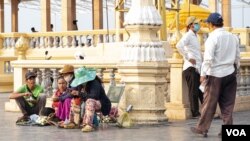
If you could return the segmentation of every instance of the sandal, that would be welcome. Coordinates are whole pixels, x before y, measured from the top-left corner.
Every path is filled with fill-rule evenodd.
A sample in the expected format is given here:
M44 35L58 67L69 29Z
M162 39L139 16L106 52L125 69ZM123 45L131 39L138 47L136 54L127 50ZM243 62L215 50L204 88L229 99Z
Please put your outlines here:
M29 116L25 115L23 115L23 116L18 118L16 122L17 123L22 122L26 122L30 120Z
M95 130L92 126L88 125L86 125L80 130L83 132L91 132Z
M60 125L64 127L62 128L69 129L73 129L77 127L75 123L71 122L67 124L64 124Z

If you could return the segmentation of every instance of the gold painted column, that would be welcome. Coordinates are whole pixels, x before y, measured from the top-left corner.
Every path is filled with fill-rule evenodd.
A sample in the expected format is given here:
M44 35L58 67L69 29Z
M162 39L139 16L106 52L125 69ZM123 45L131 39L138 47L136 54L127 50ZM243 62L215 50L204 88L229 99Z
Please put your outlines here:
M159 36L160 34L160 39L161 41L165 41L167 40L166 29L166 13L165 0L158 0L158 10L161 16L163 24L162 24L160 29L160 33Z
M4 0L0 0L0 33L4 33ZM0 46L0 48L1 48L1 47Z
M18 32L18 6L19 0L11 0L11 32Z
M77 20L76 17L76 0L71 0L72 2L72 14L71 12L72 18L73 20Z
M73 30L73 22L72 7L72 1L70 0L62 0L61 3L62 1L61 5L62 5L61 9L62 7L62 31L66 31Z
M93 25L93 29L103 29L103 1L101 0L102 1L98 0L92 0L92 18L93 16L92 21Z
M217 12L217 0L209 0L209 10L212 12Z
M92 0L92 22L94 31L96 29L103 29L103 1L101 0ZM100 36L99 38L99 42L101 42L102 44L103 40L103 36ZM94 41L95 43L98 42L98 37L94 37Z
M222 15L224 22L224 27L231 27L231 0L222 0Z
M119 34L122 34L120 33L120 29L124 27L123 25L124 21L124 11L125 13L124 8L124 3L119 4L119 2L124 1L122 0L116 0L115 3L116 1L116 5L115 18L116 34L116 42L119 42L123 40L123 36Z
M42 17L41 24L42 26L41 31L44 32L51 31L51 25L50 27L51 21L51 14L50 10L51 12L50 7L50 0L41 0L41 17L42 15L41 19Z

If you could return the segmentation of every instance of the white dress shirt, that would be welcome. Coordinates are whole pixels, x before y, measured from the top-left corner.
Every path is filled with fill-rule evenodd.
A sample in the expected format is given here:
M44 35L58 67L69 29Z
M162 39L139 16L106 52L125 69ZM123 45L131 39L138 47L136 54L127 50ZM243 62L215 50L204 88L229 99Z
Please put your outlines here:
M210 76L220 77L224 77L233 73L235 69L234 68L234 64L236 64L238 69L240 65L240 56L239 41L237 37L223 28L218 28L214 30L214 31L210 33L208 38L205 43L204 62L203 60L201 71L201 76L212 75Z
M185 70L190 67L192 67L196 68L199 73L200 73L201 66L202 60L201 50L200 43L196 34L190 29L187 33L184 34L184 35L177 44L176 46L179 52L183 57L184 61L183 70ZM194 65L188 60L192 59L196 60L196 65Z

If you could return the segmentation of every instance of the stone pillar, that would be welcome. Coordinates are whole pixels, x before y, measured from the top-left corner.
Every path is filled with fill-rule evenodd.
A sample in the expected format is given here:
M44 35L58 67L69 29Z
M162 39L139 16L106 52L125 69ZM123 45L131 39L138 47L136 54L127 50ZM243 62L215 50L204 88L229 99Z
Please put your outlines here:
M25 75L27 71L27 69L22 68L14 67L14 71L13 76L20 76L18 77L14 77L14 91L18 89L18 88L24 84L25 84Z
M4 33L4 0L0 0L0 33ZM0 48L1 48L1 47L0 46Z
M92 0L92 22L94 31L96 29L103 29L103 1L101 0L102 1L98 0ZM103 40L103 36L100 36L99 38L99 42L101 42L102 44ZM94 38L94 42L97 42L98 41L98 37L96 35Z
M70 0L63 0L61 1L62 7L61 6L62 10L62 30L65 31L73 30L73 22L72 7L72 1Z
M93 25L93 29L103 29L103 1L97 0L92 0L92 18L93 16L92 21Z
M222 15L224 22L224 27L231 27L231 0L222 0Z
M160 28L161 23L162 25L161 17L159 13L153 4L153 0L132 0L132 4L129 11L126 16L124 25L130 34L130 38L124 46L124 50L122 52L122 57L118 67L119 74L121 75L121 81L125 83L125 89L122 97L120 101L119 107L124 110L129 104L133 105L133 109L130 113L131 120L137 124L153 124L157 123L168 120L164 114L165 109L164 105L165 101L164 94L167 86L167 82L166 78L167 74L167 64L166 59L164 55L164 50L161 42L157 36L157 32Z
M19 0L11 0L11 32L18 32L18 6Z
M71 13L73 21L74 20L76 20L76 0L71 0L72 2L72 13Z
M4 74L4 64L5 62L1 60L0 63L0 74Z
M168 62L171 65L170 70L170 102L166 103L166 109L167 107L166 114L168 119L172 119L177 120L175 119L182 120L190 118L191 114L189 106L188 95L188 90L187 86L186 81L183 75L183 59L182 59L172 58L174 59L169 59Z
M186 82L183 76L183 61L182 57L177 50L176 47L177 42L181 39L181 35L179 29L179 13L177 10L177 14L176 19L177 27L176 31L170 40L171 47L173 48L173 54L172 58L167 61L170 65L170 102L166 103L166 108L167 108L166 112L167 118L172 119L185 119L189 118L191 114L190 111L189 107L188 94L187 95L188 90L187 87ZM176 3L177 9L179 8L179 4L177 0Z
M116 33L116 42L119 42L123 40L123 36L121 35L120 34L120 29L123 28L124 18L124 11L125 13L124 8L124 3L119 4L119 2L122 0L116 0L116 6L115 17Z
M245 48L246 50L240 54L243 55L244 53L244 57L247 53L248 55L250 51L250 33L249 35L250 29L248 28L240 28L242 29L238 29L237 32L239 32L240 44L246 47ZM232 28L229 28L230 33L232 30ZM227 29L226 27L225 29Z
M4 72L4 61L2 58L0 61L0 74L3 74ZM3 37L0 37L0 54L2 54L3 42Z
M217 0L209 0L209 10L212 12L217 12L217 2L218 4Z
M158 10L161 16L163 24L161 25L160 32L159 34L160 38L161 41L165 41L167 40L166 29L166 13L165 0L158 0Z
M50 0L41 0L41 17L42 15L41 20L42 18L41 23L42 26L41 31L44 32L51 31L51 25L50 27L51 21L51 14L50 10L51 12L50 7Z
M17 51L18 55L18 60L16 61L25 60L26 58L25 54L29 47L29 40L26 38L22 36L18 39L18 40L15 45L15 50ZM15 66L15 62L13 62L14 71L13 76L17 76L18 77L14 77L14 91L15 91L21 86L25 83L25 74L27 71L27 69L26 68L18 67ZM5 111L20 111L20 110L17 105L15 101L16 100L11 99L9 102L5 102Z
M24 84L25 84L25 77L24 77L27 71L27 69L16 67L14 67L14 71L13 76L19 76L17 77L13 77L14 79L14 90L12 91L16 91L18 88ZM16 100L11 99L10 101L6 102L5 103L5 111L15 112L19 112L20 110L18 106L15 101Z

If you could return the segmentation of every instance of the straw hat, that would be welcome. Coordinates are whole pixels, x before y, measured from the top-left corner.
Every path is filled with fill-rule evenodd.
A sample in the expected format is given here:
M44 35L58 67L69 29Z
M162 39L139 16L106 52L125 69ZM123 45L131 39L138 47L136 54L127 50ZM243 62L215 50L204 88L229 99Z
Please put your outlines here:
M60 71L59 69L59 73L65 74L66 73L73 73L74 71L74 67L71 65L67 65L69 64L65 65L64 66Z
M71 84L72 87L76 87L81 84L86 83L86 82L94 80L96 76L96 70L94 69L82 67L80 68L79 68L75 71L74 75L75 73L75 77Z
M192 23L198 23L202 20L195 18L197 17L191 16L187 18L186 23L187 26L191 24Z

